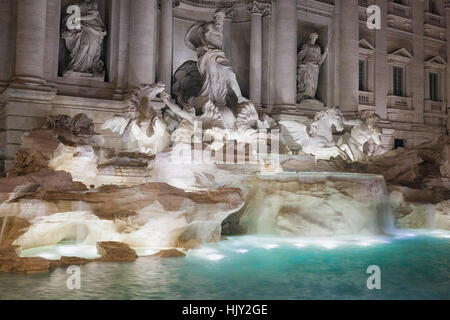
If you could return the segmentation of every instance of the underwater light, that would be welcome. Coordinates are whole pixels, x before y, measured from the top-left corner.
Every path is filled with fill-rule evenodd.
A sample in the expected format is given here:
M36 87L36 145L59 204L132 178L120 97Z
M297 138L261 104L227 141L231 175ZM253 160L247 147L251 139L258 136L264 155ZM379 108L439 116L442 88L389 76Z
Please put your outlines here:
M338 247L339 243L335 241L327 240L320 240L319 243L319 245L323 247L323 248L330 249L330 250Z
M361 241L363 242L359 242L358 245L364 247L372 246L374 243L375 242L365 241Z
M267 244L269 245L264 245L263 248L270 250L276 248L280 246L277 244Z
M208 255L207 258L208 260L217 261L218 261L224 258L224 256L219 254L210 254L212 255Z

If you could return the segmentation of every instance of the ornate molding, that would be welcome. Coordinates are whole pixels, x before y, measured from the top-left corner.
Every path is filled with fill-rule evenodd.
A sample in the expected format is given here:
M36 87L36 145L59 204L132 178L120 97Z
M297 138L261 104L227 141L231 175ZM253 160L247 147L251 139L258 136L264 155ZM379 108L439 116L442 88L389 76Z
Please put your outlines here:
M251 14L264 15L262 16L269 15L271 12L271 5L268 3L263 3L256 1L254 1L249 4L248 3L247 9Z
M333 13L331 12L326 12L318 10L312 8L302 7L302 6L297 8L298 11L308 14L314 14L312 15L322 16L327 18L331 18L333 17Z
M193 5L205 7L216 8L229 8L235 5L238 5L247 4L251 2L251 0L182 0L182 2Z

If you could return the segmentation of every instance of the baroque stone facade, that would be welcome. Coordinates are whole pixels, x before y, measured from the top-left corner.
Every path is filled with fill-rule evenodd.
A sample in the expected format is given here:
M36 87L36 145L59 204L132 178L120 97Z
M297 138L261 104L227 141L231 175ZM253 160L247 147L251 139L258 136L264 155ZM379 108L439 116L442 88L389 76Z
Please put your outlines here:
M96 131L106 135L106 145L121 146L121 139L101 130L101 126L114 114L123 109L136 87L143 83L164 82L167 93L176 92L174 76L178 70L186 71L187 61L197 61L198 55L184 41L186 33L195 23L212 20L216 10L221 7L225 13L223 24L223 50L233 69L242 94L275 119L285 121L295 120L310 121L315 113L325 107L339 106L345 116L350 118L362 111L378 115L382 145L386 150L401 146L412 148L429 143L440 136L447 135L448 104L450 80L447 70L447 62L450 55L450 2L443 0L321 0L262 0L258 1L242 0L215 1L191 0L93 0L97 13L86 15L105 24L101 47L97 45L95 58L103 63L105 77L72 77L61 74L64 57L61 22L69 15L64 8L80 1L60 0L3 0L0 9L0 26L3 31L0 37L0 172L10 169L24 132L43 125L48 116L62 114L73 116L82 112L94 119ZM317 44L323 54L327 48L329 53L321 65L315 99L323 103L298 103L298 54L313 32L318 35ZM366 8L374 3L381 8L381 30L368 30ZM155 109L162 108L164 104L156 99L152 104Z

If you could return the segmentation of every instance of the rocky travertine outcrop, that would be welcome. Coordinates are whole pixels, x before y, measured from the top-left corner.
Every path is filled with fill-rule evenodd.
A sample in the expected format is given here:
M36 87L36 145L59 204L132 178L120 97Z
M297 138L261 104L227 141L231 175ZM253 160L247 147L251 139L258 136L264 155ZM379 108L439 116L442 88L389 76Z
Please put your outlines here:
M326 236L364 234L378 234L386 232L391 226L389 221L390 213L387 204L384 200L385 194L384 180L381 176L371 175L350 176L335 174L322 174L316 173L311 175L305 174L286 174L282 176L261 176L250 179L247 183L252 186L246 197L246 207L239 213L238 224L230 222L230 218L226 219L230 233L238 232L264 234L275 234L292 237L299 236Z
M163 258L167 258L182 257L186 256L186 254L176 249L169 249L165 250L162 250L153 255L153 256Z
M41 129L35 129L25 133L22 139L21 147L15 156L14 169L7 173L9 177L25 175L38 172L49 169L57 171L65 171L71 174L74 180L82 182L87 185L94 184L98 171L98 159L97 152L104 143L103 137L94 132L94 122L84 114L79 114L74 117L64 115L52 116L48 118L45 127Z
M49 272L52 268L52 264L51 261L38 257L34 257L30 258L18 258L12 259L2 263L0 261L0 272L10 272L25 273L29 274Z
M86 186L82 183L78 182L74 182L70 173L63 171L56 171L49 169L43 169L39 171L25 175L16 176L5 178L0 178L0 193L13 193L20 186L27 186L31 188L33 186L34 190L31 192L32 189L29 189L29 193L35 194L40 192L42 193L50 191L57 191L61 192L72 191L83 191L87 190ZM34 196L34 198L39 198L38 196Z
M442 176L442 177L449 178L450 178L450 144L449 146L448 144L444 146L442 153L441 164L439 169Z
M81 266L91 262L134 262L137 258L136 252L126 244L118 242L100 242L96 244L98 252L101 257L97 259L87 259L76 257L68 257L64 256L57 260L50 260L39 257L19 257L20 247L18 246L0 246L0 272L11 272L32 274L37 273L43 273L48 272L56 268L66 268L73 265ZM170 256L168 253L166 256Z
M50 260L39 257L19 257L20 247L18 246L8 246L0 246L0 272L12 272L32 274L33 273L44 273L60 267L67 267L73 265L83 265L89 262L97 261L94 259L90 260L76 257L62 257L58 260Z
M342 172L367 173L383 175L387 183L401 184L408 185L414 184L419 177L419 165L423 163L423 159L417 154L419 153L415 150L396 149L398 150L392 150L382 155L369 158L367 162L361 163L349 163L339 159L333 159L330 163L333 167L335 171Z
M97 260L104 262L133 262L137 259L137 255L135 250L131 248L126 244L118 242L110 241L105 242L97 242L97 248L98 254L102 257Z
M427 191L424 195L420 196L420 190L414 191L412 197L410 190L406 190L403 188L395 188L390 194L390 200L393 210L393 214L398 228L409 229L433 229L450 230L450 200L439 202L432 203L425 201L427 197ZM429 198L433 201L433 197Z
M155 211L174 212L184 212L183 216L188 222L202 217L206 220L208 216L212 218L215 213L211 212L205 212L208 207L217 211L227 211L235 209L242 205L243 201L240 195L240 190L235 188L223 188L215 190L211 190L194 192L187 192L164 183L154 182L131 187L117 186L105 186L85 192L60 192L56 191L48 192L43 196L43 200L51 202L60 201L82 201L89 205L93 213L102 219L106 219L113 220L119 217L135 216L143 211L147 211L152 206L160 208Z
M450 201L448 200L440 203L435 206L434 211L434 227L438 229L446 230L450 230Z
M0 217L0 230L3 230L3 233L0 234L0 246L8 246L12 245L14 241L27 231L31 224L25 219L17 217L11 216L13 217Z
M25 218L33 226L13 242L26 248L55 244L63 240L71 240L91 244L101 241L121 241L133 247L177 247L190 248L192 244L219 241L221 233L220 225L225 218L242 207L243 199L239 189L229 188L222 188L215 190L189 192L161 183L151 183L131 187L107 186L87 191L46 191L34 206L43 206L43 211L24 209L15 202L3 204L3 212L16 210L16 216ZM80 211L73 211L78 206Z
M94 131L94 122L86 114L80 113L73 117L73 118L67 115L48 116L45 127L53 132L57 135L59 141L67 145L84 145L101 146L105 143L103 137Z

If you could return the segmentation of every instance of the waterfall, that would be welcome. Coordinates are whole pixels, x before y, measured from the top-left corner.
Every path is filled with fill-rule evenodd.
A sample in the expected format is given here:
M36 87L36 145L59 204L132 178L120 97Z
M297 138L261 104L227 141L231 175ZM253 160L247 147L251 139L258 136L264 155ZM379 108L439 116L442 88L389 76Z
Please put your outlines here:
M268 175L261 175L250 182L252 191L248 200L247 212L241 218L242 226L247 229L248 233L259 234L273 234L283 236L330 236L368 234L391 234L395 232L394 221L386 184L384 179L381 175L341 173L302 172L298 173L287 173Z
M392 207L389 199L389 195L386 183L383 176L378 179L379 182L376 187L377 191L374 194L377 201L378 199L378 204L377 208L378 214L378 222L380 226L384 233L392 235L396 232L395 224L393 216Z

